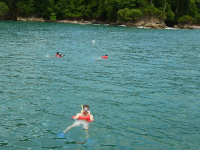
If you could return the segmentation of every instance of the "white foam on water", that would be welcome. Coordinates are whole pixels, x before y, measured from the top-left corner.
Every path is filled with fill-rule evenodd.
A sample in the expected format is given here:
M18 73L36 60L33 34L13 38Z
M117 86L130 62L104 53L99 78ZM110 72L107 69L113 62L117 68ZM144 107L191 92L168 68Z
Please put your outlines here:
M119 26L126 27L126 25L117 25Z
M164 28L167 29L176 30L176 28L168 27L169 28Z

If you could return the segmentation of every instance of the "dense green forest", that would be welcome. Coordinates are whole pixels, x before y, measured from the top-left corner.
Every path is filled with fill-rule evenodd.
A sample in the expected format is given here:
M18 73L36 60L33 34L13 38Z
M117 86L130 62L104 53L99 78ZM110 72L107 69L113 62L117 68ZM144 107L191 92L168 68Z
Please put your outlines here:
M47 19L53 20L68 19L91 19L112 21L121 20L127 21L130 20L136 20L143 16L155 15L159 18L165 19L165 22L183 22L192 21L195 23L200 23L200 0L0 0L0 17L10 16L31 16L33 15Z

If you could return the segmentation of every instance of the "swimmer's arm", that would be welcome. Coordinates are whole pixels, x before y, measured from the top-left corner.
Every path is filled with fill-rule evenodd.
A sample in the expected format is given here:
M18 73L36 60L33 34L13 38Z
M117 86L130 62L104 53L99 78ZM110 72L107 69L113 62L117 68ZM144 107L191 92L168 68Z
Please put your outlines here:
M91 115L90 112L91 111L88 111L88 115Z
M74 119L78 119L81 114L82 113L78 113L74 118Z
M90 115L90 120L93 121L94 121L94 119L92 115Z

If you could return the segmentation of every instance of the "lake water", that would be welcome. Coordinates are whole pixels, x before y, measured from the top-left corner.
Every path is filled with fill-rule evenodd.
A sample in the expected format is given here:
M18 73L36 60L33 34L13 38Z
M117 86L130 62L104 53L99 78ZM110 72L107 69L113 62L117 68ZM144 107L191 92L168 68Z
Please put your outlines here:
M0 28L0 98L0 149L6 150L15 149L92 149L103 149L112 150L133 149L137 150L168 149L200 149L200 43L200 30L177 30L145 29L111 26L46 23L35 23L0 21ZM57 135L75 122L71 117L81 111L81 105L88 104L95 121L90 124L88 139L82 127L76 127L68 131L62 139ZM54 54L58 51L66 56L62 58L55 58ZM103 55L108 54L108 59L98 59ZM94 39L96 44L91 44Z

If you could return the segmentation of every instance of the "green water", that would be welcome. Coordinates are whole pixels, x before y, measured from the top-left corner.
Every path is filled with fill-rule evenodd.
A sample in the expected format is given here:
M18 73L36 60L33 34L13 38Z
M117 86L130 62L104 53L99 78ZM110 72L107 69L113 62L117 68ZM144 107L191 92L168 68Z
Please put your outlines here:
M200 81L200 30L172 30L144 29L110 26L63 24L49 23L38 23L8 22L0 21L0 49L1 53L0 60L0 108L1 112L0 131L0 149L4 150L17 149L108 149L134 149L138 150L167 149L200 149ZM63 139L57 136L61 132L75 122L70 117L81 111L81 104L88 104L95 121L90 123L89 138L86 138L86 134L82 127L76 127L68 131ZM47 55L54 56L57 51L66 56L63 58L47 57ZM94 59L106 54L108 54L108 59ZM94 39L96 44L91 44Z

